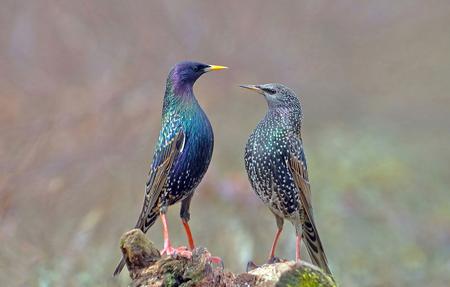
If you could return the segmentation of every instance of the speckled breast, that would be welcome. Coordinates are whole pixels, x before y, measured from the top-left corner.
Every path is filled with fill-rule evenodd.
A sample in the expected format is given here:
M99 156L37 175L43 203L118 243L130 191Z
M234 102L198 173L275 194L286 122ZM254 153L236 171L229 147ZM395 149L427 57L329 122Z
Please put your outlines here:
M298 190L296 188L292 177L286 163L289 153L289 144L285 132L281 131L274 132L273 129L266 130L257 128L250 137L245 150L245 165L251 185L256 193L261 199L272 211L280 216L288 218L297 214L299 210Z
M186 141L183 151L175 161L174 166L169 174L168 183L165 189L163 199L167 200L170 205L174 204L190 195L193 192L200 182L207 170L212 156L213 146L213 132L210 123L202 111L196 115L186 120L184 126L186 133Z

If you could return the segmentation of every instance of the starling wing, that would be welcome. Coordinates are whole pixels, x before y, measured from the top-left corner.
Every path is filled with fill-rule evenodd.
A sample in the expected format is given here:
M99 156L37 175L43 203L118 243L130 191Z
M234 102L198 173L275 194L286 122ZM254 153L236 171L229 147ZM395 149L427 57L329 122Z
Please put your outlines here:
M158 200L162 190L167 180L167 177L172 167L174 161L183 150L185 142L185 133L180 129L167 143L163 148L158 149L154 156L151 169L149 173L149 177L147 182L143 207L137 223L135 227L140 229L145 233L152 225L155 219L152 210L155 206ZM160 210L156 210L157 214Z
M185 133L181 129L161 148L157 149L154 156L151 169L149 173L149 177L146 186L144 202L140 215L135 227L140 229L145 233L153 224L157 218L159 210L156 205L162 190L167 180L167 177L172 167L174 161L183 150L185 142ZM115 270L113 276L115 276L119 274L125 265L125 260L122 258Z
M306 161L303 152L298 156L291 153L289 159L287 160L287 164L292 175L296 186L300 192L299 193L300 202L303 208L304 214L304 222L302 228L303 232L303 236L305 239L307 249L313 263L321 268L330 275L332 275L328 265L328 261L322 244L314 221L311 202L311 194L306 165Z

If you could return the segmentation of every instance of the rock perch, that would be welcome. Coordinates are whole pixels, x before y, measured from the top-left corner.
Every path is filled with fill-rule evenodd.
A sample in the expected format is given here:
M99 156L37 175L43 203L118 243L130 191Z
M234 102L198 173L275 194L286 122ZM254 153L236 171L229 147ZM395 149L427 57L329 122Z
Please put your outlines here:
M138 229L133 229L123 235L120 241L120 246L132 280L130 286L139 287L182 286L180 287L209 286L227 287L232 286L260 286L264 287L275 286L335 287L333 280L319 268L305 262L296 263L292 261L265 265L256 268L247 273L235 274L212 264L208 259L210 255L206 248L200 247L194 249L192 258L178 257L161 257L159 250L155 248L153 243Z

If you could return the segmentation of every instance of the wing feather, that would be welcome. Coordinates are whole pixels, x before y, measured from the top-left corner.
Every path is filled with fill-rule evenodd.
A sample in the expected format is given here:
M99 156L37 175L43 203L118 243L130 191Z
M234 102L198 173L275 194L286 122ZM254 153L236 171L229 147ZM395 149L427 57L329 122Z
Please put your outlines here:
M314 221L311 200L311 194L306 165L303 151L301 151L300 158L295 154L291 153L287 161L287 165L293 177L295 184L299 191L299 195L300 203L303 208L303 222L302 227L307 249L313 263L321 268L330 275L332 275L331 271L328 265L328 261Z
M153 222L153 216L151 210L154 208L167 181L169 173L177 156L183 151L186 138L184 132L181 128L178 133L175 134L171 140L167 141L167 144L158 151L155 155L146 185L144 202L142 210L135 228L140 228L145 232Z

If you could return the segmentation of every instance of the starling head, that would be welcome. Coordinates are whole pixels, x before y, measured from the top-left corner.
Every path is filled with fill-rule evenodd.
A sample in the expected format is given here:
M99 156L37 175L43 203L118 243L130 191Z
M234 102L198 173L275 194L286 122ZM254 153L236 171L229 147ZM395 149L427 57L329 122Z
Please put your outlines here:
M220 66L203 64L198 62L184 61L185 62L180 62L175 65L171 70L169 74L168 80L172 81L177 87L192 86L199 77L205 73L210 71L217 70L225 69L228 67Z
M270 84L256 85L241 85L240 87L252 90L258 93L263 95L266 99L269 107L269 109L288 109L301 110L301 105L299 100L294 92L289 88L281 84L275 83L268 83Z

